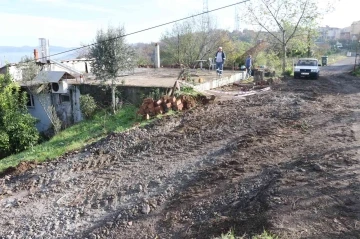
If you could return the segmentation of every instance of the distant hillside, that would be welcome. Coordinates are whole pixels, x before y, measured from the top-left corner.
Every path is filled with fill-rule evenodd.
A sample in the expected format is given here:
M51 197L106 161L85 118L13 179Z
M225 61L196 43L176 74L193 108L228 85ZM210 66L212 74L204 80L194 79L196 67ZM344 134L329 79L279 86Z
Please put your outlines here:
M38 49L38 47L26 46L19 47L7 46L0 46L0 66L2 66L7 63L15 63L20 61L22 57L27 56L33 57L33 51L34 49ZM59 53L64 51L68 51L77 47L66 48L68 47L54 46L50 46L50 55ZM62 60L65 59L72 59L76 57L76 53L74 50L74 53L69 52L62 55L60 55L54 56L54 59Z

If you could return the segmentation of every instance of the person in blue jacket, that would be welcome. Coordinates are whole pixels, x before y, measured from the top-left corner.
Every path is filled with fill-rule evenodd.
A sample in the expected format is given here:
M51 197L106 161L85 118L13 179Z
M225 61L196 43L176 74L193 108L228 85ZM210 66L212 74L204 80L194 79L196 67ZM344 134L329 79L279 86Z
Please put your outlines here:
M252 60L251 55L249 55L246 60L245 65L247 72L247 76L250 77L251 75Z
M223 72L223 67L226 57L225 53L223 52L222 47L219 47L217 53L215 55L215 59L217 72L218 76L221 76Z

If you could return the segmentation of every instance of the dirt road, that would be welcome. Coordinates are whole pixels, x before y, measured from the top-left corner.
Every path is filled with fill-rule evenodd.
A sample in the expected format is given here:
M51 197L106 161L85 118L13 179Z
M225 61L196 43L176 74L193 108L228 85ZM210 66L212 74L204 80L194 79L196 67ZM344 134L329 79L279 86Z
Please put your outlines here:
M105 139L78 152L67 155L56 161L38 166L22 174L6 176L0 179L0 238L212 238L233 228L238 235L250 236L261 232L265 229L285 238L360 238L360 164L359 151L360 129L360 79L350 76L347 72L351 67L347 59L341 64L325 67L319 80L286 80L264 93L205 106L174 117L164 118L145 128L132 130L126 133L110 135Z

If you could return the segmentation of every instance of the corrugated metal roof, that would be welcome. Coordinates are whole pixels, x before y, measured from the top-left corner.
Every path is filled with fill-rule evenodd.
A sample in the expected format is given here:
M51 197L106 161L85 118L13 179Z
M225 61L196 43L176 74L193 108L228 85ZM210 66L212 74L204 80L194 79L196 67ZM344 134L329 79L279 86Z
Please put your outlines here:
M75 79L75 77L64 71L41 71L34 79L33 81L35 82L42 83L47 82L51 83L58 82L62 79Z

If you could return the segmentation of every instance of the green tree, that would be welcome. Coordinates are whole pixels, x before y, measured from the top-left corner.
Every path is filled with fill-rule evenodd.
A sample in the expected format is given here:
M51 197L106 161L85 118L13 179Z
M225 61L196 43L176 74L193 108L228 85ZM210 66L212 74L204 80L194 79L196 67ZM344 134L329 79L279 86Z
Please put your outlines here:
M125 31L124 27L108 27L107 31L101 30L98 31L93 45L89 48L89 56L94 59L91 64L93 72L97 79L102 81L105 83L110 79L110 85L112 93L112 108L115 113L116 110L116 98L115 94L116 90L116 86L118 82L118 78L127 74L133 71L136 63L135 60L135 54L134 49L129 46L125 41L124 34L125 36Z
M257 0L251 2L248 6L248 14L246 14L246 20L251 23L257 25L268 33L274 40L278 42L281 48L282 64L282 70L284 74L286 69L287 49L290 43L297 35L299 29L311 26L323 13L318 6L318 0Z
M26 92L21 92L19 85L12 80L10 74L0 75L0 157L4 157L27 149L38 143L39 135L35 125L37 120L28 113L26 108L27 102L27 97Z

